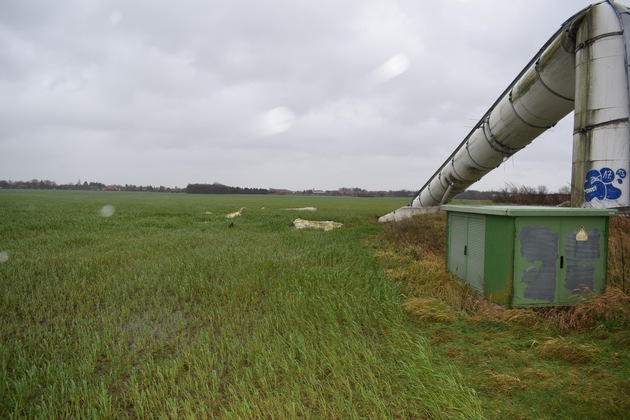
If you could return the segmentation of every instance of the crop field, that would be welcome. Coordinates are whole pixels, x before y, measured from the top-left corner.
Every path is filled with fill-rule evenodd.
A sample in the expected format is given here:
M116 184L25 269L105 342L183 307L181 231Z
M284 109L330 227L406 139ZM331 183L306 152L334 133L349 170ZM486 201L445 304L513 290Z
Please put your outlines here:
M600 313L592 303L582 311L517 312L489 307L443 271L444 217L415 218L407 223L383 225L376 218L407 203L407 199L328 197L206 195L147 193L0 190L0 417L68 417L371 418L623 418L630 410L630 339L627 295L612 286ZM293 228L293 219L342 222L343 226L330 231ZM611 264L618 280L625 267ZM229 220L225 215L243 208L240 215ZM610 229L622 234L626 225ZM316 211L296 210L316 206Z
M0 191L0 249L4 261L0 267L1 303L0 386L0 417L122 417L126 416L255 417L467 417L480 414L479 401L452 365L436 361L427 341L410 325L401 309L401 286L387 280L366 241L380 229L374 217L404 204L404 200L259 196L210 196L139 193ZM294 229L291 221L297 217L342 222L343 228L331 231ZM245 206L240 217L227 220L224 215ZM317 212L282 210L307 206L317 206Z

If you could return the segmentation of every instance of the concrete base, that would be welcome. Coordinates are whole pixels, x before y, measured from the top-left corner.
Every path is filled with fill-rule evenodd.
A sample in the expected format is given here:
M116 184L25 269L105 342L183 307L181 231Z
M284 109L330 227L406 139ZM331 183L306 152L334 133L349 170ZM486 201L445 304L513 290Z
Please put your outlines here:
M435 213L439 211L439 207L416 207L406 206L398 209L386 215L382 216L378 219L380 223L381 222L400 221L404 219L409 218L416 215L423 214Z

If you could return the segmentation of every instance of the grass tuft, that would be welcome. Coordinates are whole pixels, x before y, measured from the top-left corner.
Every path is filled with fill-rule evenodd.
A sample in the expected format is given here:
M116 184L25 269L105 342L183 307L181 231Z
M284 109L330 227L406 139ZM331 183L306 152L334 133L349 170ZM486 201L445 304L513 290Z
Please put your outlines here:
M433 322L437 323L452 322L457 319L457 315L449 305L435 298L409 298L403 304L403 308L420 320L426 322Z
M548 360L561 360L573 364L587 364L592 363L598 354L598 350L595 346L588 344L578 344L572 340L561 337L557 337L545 341L541 343L536 342L532 343L532 346L541 358Z
M494 304L490 302L480 300L475 302L475 310L471 312L471 321L476 322L486 319L499 322L527 327L532 327L541 322L541 317L536 311L529 309L508 309Z
M492 370L488 370L486 373L489 380L485 384L489 387L488 391L495 392L502 394L512 394L521 390L524 389L524 385L518 377L509 374L496 372Z
M574 306L545 309L540 310L541 318L548 322L555 324L562 332L590 330L599 323L604 322L613 323L623 326L630 326L630 297L617 288L610 286L603 293L586 296L579 296L580 302Z
M445 220L444 214L440 213L433 214L427 214L420 217L413 217L405 219L395 223L390 223L386 224L381 236L386 242L398 244L401 248L414 247L420 255L428 254L441 255L446 247L446 239L444 234Z

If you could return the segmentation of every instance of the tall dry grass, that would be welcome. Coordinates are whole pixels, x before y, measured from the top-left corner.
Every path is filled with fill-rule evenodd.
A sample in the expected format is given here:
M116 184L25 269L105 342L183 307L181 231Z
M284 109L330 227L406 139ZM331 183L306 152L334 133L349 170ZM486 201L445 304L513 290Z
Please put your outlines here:
M608 285L619 289L624 293L630 293L630 217L618 216L620 217L611 217L609 225L608 256L608 273L607 277Z
M616 217L610 219L607 286L603 293L580 297L579 304L572 306L535 309L507 309L491 303L465 285L445 270L446 250L446 218L444 214L438 213L415 217L386 225L381 237L387 247L376 255L386 265L389 278L405 285L407 296L404 308L420 319L451 320L455 311L474 322L486 319L515 325L530 326L543 322L554 326L563 332L580 331L591 328L599 322L611 322L621 325L630 325L630 297L627 293L630 289L630 218Z

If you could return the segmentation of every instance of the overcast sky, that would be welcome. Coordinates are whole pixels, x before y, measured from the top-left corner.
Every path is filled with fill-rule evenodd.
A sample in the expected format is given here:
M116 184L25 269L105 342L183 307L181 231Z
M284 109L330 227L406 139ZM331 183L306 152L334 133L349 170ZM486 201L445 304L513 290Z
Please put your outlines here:
M161 1L151 0L1 0L0 5L0 180L48 179L60 183L83 181L123 184L185 187L189 183L221 183L234 186L301 190L357 187L373 190L418 190L445 160L519 72L566 19L592 2L581 0L376 0ZM480 190L504 187L507 182L532 186L545 185L553 191L570 183L573 114L470 188Z

